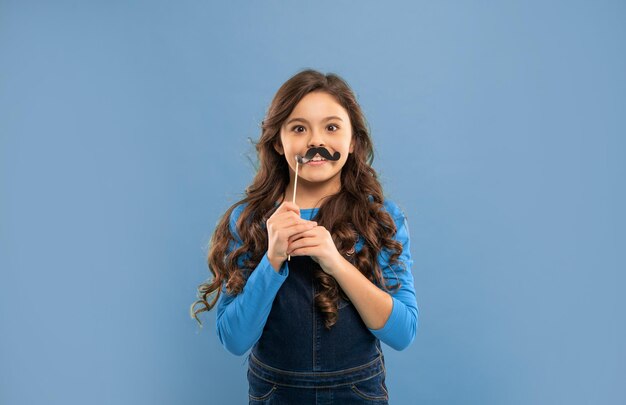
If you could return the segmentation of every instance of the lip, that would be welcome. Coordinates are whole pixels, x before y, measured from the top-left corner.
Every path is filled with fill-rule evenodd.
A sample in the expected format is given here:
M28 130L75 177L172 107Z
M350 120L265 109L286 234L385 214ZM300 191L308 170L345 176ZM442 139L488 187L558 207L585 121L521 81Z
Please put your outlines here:
M316 166L320 166L328 162L326 161L328 160L322 160L320 161L310 161L305 164L307 165Z

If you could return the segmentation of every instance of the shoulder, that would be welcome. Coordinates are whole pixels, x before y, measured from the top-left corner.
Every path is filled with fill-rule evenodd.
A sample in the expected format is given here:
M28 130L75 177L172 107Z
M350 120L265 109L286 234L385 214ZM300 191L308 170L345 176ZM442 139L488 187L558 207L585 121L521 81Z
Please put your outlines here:
M235 236L238 241L241 241L237 231L237 223L238 219L248 203L244 202L240 203L234 207L230 214L229 221L229 226L231 233Z
M407 237L406 232L406 216L403 210L397 203L390 199L384 198L382 210L387 211L392 218L396 226L396 233L393 238L404 240ZM359 234L355 247L357 252L360 251L365 243L365 240L362 235ZM371 194L368 200L373 201Z
M247 205L248 204L246 201L235 206L230 215L230 218L231 222L236 221L239 217Z
M404 210L394 201L386 198L383 202L383 207L389 214L396 223L401 223L405 220L406 216Z

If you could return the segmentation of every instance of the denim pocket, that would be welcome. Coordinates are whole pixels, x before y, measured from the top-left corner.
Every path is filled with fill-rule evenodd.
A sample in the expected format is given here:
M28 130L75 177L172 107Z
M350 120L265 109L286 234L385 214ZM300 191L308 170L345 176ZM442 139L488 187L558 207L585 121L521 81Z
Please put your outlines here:
M361 398L372 401L388 401L388 392L385 383L385 373L383 372L369 379L351 384L352 391Z
M249 401L264 401L270 398L276 390L277 387L276 384L266 381L258 377L253 373L248 369L249 395Z

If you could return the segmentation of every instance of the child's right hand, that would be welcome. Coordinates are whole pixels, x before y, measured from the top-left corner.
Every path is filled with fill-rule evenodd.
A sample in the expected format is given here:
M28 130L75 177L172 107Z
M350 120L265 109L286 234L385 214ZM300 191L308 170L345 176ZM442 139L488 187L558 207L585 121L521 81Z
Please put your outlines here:
M291 236L311 229L317 225L316 222L303 219L300 216L300 209L294 202L283 202L266 222L266 226L268 234L268 258L274 269L277 273L287 257L288 240Z

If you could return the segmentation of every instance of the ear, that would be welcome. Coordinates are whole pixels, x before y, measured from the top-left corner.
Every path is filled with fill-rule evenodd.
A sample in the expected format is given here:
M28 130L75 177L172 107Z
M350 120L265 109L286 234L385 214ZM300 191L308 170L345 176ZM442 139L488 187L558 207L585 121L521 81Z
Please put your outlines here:
M353 153L354 151L354 147L355 141L353 136L351 143L350 142L349 153Z
M281 155L285 154L282 146L280 140L277 140L273 145L275 150Z

